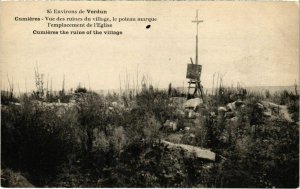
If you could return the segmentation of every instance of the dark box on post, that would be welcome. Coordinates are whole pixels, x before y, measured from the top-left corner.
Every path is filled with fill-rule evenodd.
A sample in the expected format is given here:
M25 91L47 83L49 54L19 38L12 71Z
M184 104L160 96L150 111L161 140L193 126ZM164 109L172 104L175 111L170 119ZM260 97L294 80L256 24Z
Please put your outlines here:
M202 69L202 65L192 64L187 64L187 71L186 78L189 79L196 79L194 80L200 79L200 77Z

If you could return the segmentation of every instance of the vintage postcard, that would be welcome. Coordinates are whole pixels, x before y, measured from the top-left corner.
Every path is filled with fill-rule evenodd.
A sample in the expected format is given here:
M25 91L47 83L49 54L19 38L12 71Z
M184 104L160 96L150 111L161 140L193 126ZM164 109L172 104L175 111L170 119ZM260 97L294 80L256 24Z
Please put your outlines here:
M1 187L90 187L163 188L186 187L211 188L295 188L299 186L299 2L287 1L84 1L44 1L12 2L0 2L1 146Z

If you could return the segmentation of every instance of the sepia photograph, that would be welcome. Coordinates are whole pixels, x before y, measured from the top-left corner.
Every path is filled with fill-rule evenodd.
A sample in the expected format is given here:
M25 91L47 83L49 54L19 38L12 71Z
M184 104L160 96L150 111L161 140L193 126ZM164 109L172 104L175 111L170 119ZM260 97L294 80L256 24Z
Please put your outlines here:
M1 187L17 188L214 188L299 188L299 1L1 1L0 6L1 147Z

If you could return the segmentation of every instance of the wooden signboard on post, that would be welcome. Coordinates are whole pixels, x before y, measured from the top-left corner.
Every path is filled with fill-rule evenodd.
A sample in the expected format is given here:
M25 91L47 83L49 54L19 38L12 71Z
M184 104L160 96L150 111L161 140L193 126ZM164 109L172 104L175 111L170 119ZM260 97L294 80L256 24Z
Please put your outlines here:
M201 70L202 72L202 65L194 64L187 64L187 72L186 77L187 79L200 80Z

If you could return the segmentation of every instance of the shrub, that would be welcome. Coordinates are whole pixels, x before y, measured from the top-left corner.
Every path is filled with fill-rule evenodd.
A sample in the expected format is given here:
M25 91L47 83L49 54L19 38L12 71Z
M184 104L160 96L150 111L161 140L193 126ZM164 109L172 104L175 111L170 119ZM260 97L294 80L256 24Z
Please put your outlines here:
M174 112L176 108L169 105L171 103L167 93L168 92L156 90L145 90L136 96L136 101L139 109L143 110L143 111L155 116L156 119L162 123L163 123L168 119L173 118L175 114Z
M114 128L112 133L110 137L110 145L113 152L119 156L123 151L127 143L126 135L123 127L119 126L121 127Z
M11 101L12 102L20 102L18 98L17 100L16 96L15 98L12 93L6 91L2 91L1 89L1 104L5 105L9 105Z
M84 87L82 87L78 86L75 91L75 93L87 93L87 89Z
M76 113L69 112L73 115L58 116L55 109L47 108L41 105L35 105L30 102L26 102L20 107L11 107L6 111L2 111L2 161L7 166L25 171L30 173L29 179L35 184L39 186L47 182L56 175L59 166L66 162L75 160L73 159L71 154L80 154L81 144L81 135L78 126L77 117Z

